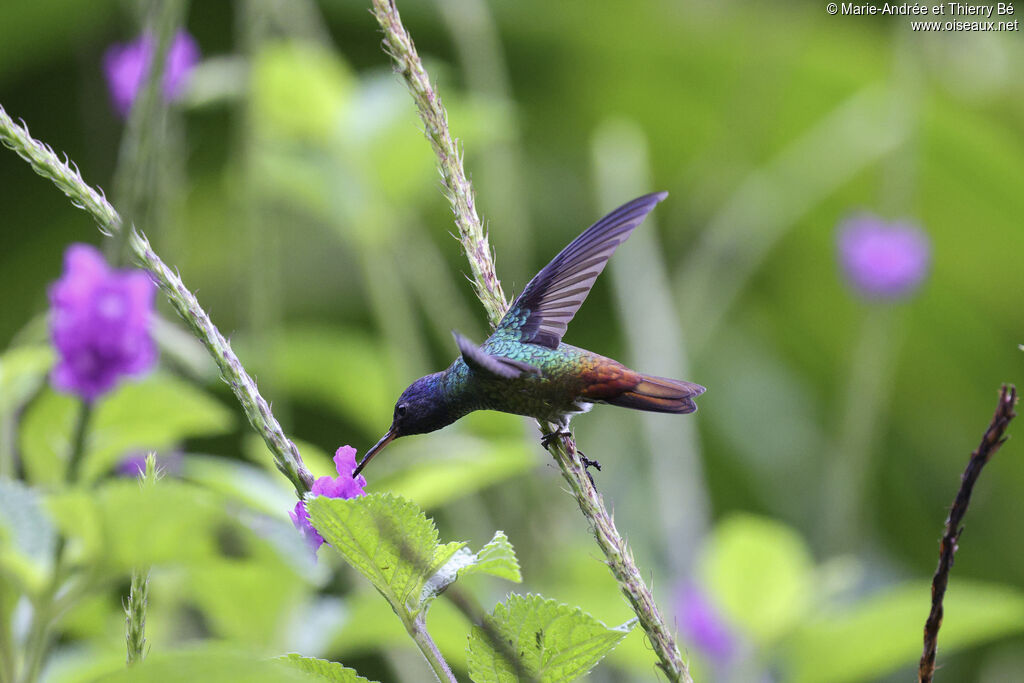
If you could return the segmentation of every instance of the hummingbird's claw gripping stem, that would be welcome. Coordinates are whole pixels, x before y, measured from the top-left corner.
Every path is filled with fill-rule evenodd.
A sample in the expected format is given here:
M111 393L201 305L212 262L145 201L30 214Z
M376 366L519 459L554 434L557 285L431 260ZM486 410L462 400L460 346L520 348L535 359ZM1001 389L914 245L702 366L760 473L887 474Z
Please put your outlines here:
M572 433L566 429L562 429L542 436L541 441L542 446L546 449L549 449L552 443L556 440L562 438L572 438Z
M603 470L599 461L590 459L581 451L577 450L577 454L578 454L585 471L592 486L596 489L596 484L590 470L591 466L592 467L599 471Z

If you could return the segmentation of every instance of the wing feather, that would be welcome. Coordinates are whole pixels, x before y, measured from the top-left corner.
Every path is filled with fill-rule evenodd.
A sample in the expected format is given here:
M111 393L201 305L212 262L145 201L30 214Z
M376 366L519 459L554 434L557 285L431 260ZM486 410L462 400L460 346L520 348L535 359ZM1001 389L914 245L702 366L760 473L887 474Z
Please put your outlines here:
M664 191L642 196L616 209L587 229L565 248L529 282L497 327L497 331L518 332L520 341L556 348L568 326L617 247L628 238L631 233L657 204L668 195Z

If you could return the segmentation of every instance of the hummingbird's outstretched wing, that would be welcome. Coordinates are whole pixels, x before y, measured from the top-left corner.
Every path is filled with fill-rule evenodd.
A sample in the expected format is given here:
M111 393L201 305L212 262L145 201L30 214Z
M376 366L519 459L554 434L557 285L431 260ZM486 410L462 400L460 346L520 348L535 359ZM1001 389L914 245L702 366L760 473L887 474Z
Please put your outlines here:
M640 197L619 207L591 226L567 246L527 284L498 325L495 333L518 334L519 341L557 348L570 322L583 302L614 251L642 221L655 205L667 196L667 192L657 192Z
M465 363L474 371L487 373L501 378L512 379L518 378L526 374L541 374L540 370L531 364L501 356L489 354L471 341L457 332L453 331L456 342Z

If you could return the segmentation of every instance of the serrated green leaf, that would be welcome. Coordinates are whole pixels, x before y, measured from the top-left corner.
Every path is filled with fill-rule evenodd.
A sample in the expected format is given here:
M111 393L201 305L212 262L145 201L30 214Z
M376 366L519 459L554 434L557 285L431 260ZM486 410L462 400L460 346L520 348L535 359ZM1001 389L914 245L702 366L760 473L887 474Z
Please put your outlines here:
M318 496L307 500L307 506L313 525L329 544L372 583L405 618L416 614L422 609L424 584L465 544L455 542L439 546L437 529L415 504L389 494L370 494L347 500Z
M208 436L223 433L232 427L233 414L216 399L189 383L166 374L156 373L139 382L125 383L98 404L91 421L83 470L84 479L92 479L108 469L129 451L160 451L187 437Z
M471 635L468 650L470 677L477 683L514 683L525 677L548 683L571 681L587 673L630 632L634 621L612 629L583 611L536 595L519 596L513 593L505 603L499 604L487 619L488 630L476 625ZM501 642L500 650L495 648L492 637ZM508 659L515 658L516 666Z
M793 637L786 642L784 649L794 683L851 683L855 681L875 680L896 669L917 662L922 649L921 632L929 608L930 582L917 581L892 588L856 604L816 616L802 622ZM939 638L940 665L943 656L967 646L1024 631L1024 593L1013 587L954 579L944 601L945 616Z
M297 654L289 654L278 658L288 665L306 673L311 674L314 680L324 681L332 683L370 683L368 679L357 674L355 670L346 667L339 663L322 659L303 657Z
M522 579L518 562L513 549L504 533L499 530L491 541L478 553L474 554L466 548L461 547L425 583L421 602L425 606L460 576L475 574L488 574L519 583Z
M41 385L54 361L54 354L50 346L20 346L9 350L0 355L0 416L6 415L18 409Z
M513 548L504 532L499 530L492 539L477 553L476 562L468 571L475 573L484 573L518 583L522 582L521 570Z
M0 479L0 574L21 585L22 589L31 592L42 588L50 571L56 540L55 529L36 492L16 481Z
M29 406L22 417L19 438L22 461L28 480L35 484L53 483L62 481L70 452L73 433L80 408L78 399L46 389Z

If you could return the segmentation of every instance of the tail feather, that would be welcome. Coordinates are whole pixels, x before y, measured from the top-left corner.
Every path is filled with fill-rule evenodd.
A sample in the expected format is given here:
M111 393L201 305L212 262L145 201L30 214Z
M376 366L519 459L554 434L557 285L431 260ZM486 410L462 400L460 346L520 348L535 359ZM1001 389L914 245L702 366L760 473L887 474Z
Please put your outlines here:
M647 375L641 375L640 381L630 390L616 397L605 399L607 403L616 406L653 412L684 414L695 412L698 408L692 399L704 393L706 388L694 383Z

